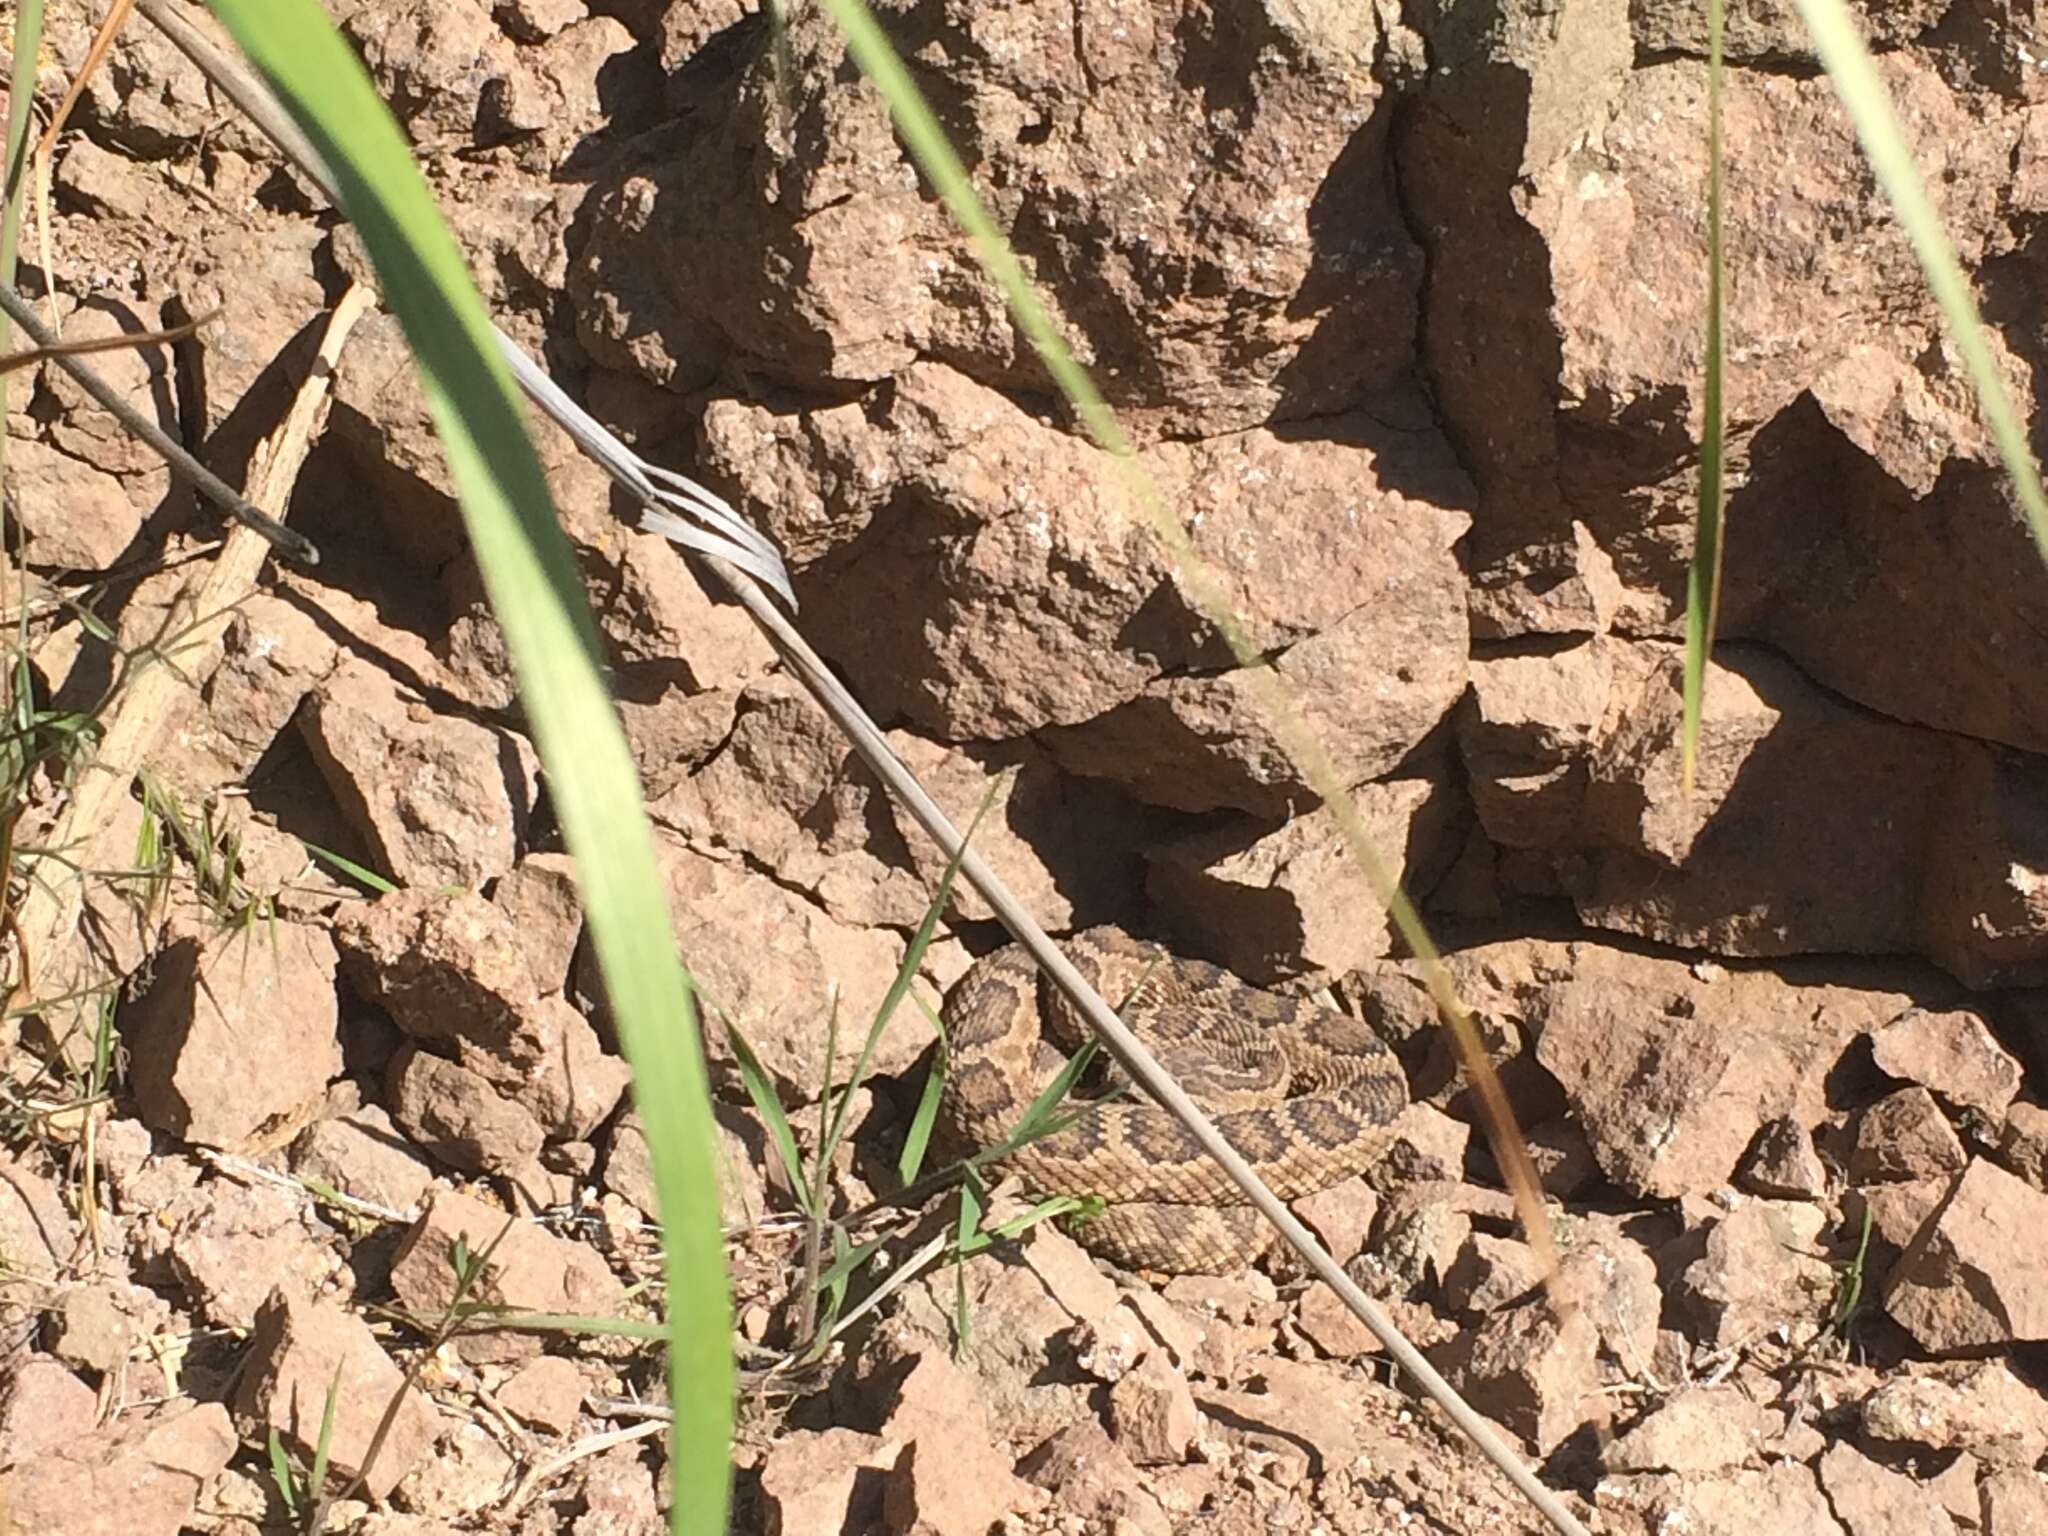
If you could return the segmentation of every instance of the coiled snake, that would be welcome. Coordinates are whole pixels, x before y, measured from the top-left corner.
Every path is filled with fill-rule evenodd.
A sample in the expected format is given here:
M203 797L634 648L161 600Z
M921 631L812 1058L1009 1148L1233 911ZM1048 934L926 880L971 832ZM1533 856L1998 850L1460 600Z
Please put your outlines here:
M1072 961L1283 1200L1316 1192L1367 1168L1387 1149L1391 1124L1409 1102L1406 1078L1391 1051L1359 1021L1301 998L1263 991L1206 962L1184 959L1108 927L1081 932L1064 946ZM1172 1273L1220 1273L1246 1266L1263 1250L1271 1229L1165 1108L1140 1100L1081 1104L1077 1119L1004 1159L1038 1194L1098 1195L1106 1209L1075 1232L1083 1245L1121 1264ZM977 961L949 992L943 1010L952 1060L941 1105L942 1123L961 1142L984 1148L1000 1145L1089 1031L1049 984L1041 986L1029 954L1014 944Z

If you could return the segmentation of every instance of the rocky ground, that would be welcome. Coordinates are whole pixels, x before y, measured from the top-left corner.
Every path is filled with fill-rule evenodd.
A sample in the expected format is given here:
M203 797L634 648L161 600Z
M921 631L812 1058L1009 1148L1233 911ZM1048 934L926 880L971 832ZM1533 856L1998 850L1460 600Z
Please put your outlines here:
M1352 782L1358 808L1446 947L1539 1166L1562 1264L1545 1290L1422 986L1309 790L1103 460L1078 434L811 6L779 47L746 0L328 0L410 134L500 322L643 451L718 485L788 553L806 630L961 821L1004 773L980 846L1050 929L1119 922L1280 989L1326 989L1396 1046L1417 1098L1382 1164L1297 1209L1359 1282L1600 1533L2047 1533L2048 997L2048 588L1912 265L1789 14L1754 7L1730 22L1731 546L1697 791L1679 795L1676 679L1700 381L1703 23L1655 0L1471 7L897 0L877 6L1166 493ZM267 570L89 860L49 843L104 721L174 643L215 525L62 374L17 373L9 400L11 656L40 710L9 816L16 906L68 880L84 907L53 943L16 938L0 1098L0 1529L161 1532L655 1531L667 1510L660 1357L643 1337L490 1326L473 1308L646 1320L660 1299L650 1168L536 761L396 328L372 314L350 336L289 519L322 547L318 571ZM709 1029L743 1381L734 1529L769 1532L1536 1532L1538 1517L1387 1369L1370 1334L1287 1260L1217 1279L1114 1274L1053 1228L899 1279L952 1206L907 1213L847 1300L894 1288L807 1362L796 1204L721 1029ZM795 1112L826 1080L828 1019L864 1026L900 965L942 867L741 615L615 513L604 477L546 431L537 438L590 591L655 820L680 952ZM155 329L222 305L202 344L101 354L97 366L232 479L279 416L359 258L346 229L137 17L66 132L25 282L79 338ZM1934 0L1866 19L2018 397L2035 399L2048 90L2016 16ZM837 1214L887 1194L933 1051L909 1006L885 1033L828 1180ZM1001 937L978 897L960 893L921 969L927 1003ZM303 1470L336 1381L329 1506L289 1508L268 1445ZM57 7L38 94L52 106L86 54L88 22Z

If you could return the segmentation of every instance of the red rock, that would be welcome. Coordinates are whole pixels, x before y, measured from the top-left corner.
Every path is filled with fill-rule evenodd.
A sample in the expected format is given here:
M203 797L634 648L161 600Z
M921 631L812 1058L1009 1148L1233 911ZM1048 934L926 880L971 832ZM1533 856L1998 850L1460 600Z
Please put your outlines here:
M583 1508L571 1528L572 1536L638 1536L638 1532L659 1531L665 1524L653 1470L647 1464L639 1447L628 1444L612 1447L592 1460L582 1480Z
M714 1102L713 1113L721 1224L727 1231L742 1231L757 1225L770 1211L765 1171L770 1161L765 1134L756 1111ZM650 1151L638 1110L627 1110L612 1123L601 1173L603 1186L651 1217L660 1215Z
M236 1398L236 1411L259 1441L273 1428L303 1465L312 1464L330 1391L334 1393L335 1412L328 1447L330 1473L347 1480L361 1474L373 1498L385 1498L430 1448L440 1428L438 1411L423 1393L411 1386L362 1320L340 1306L303 1300L281 1291L274 1294L258 1315L250 1355ZM380 1424L396 1402L391 1425L373 1461L368 1458Z
M1409 1186L1382 1207L1371 1256L1394 1281L1404 1296L1432 1295L1451 1269L1473 1230L1471 1217L1451 1204L1420 1198L1417 1191L1426 1186Z
M1854 1034L1906 1005L1898 995L1844 987L1798 987L1760 970L1701 978L1680 964L1647 957L1618 957L1585 945L1571 976L1542 988L1537 1058L1559 1081L1605 1175L1633 1194L1668 1198L1710 1193L1728 1183L1763 1123L1785 1116L1813 1125L1826 1116L1823 1081Z
M1567 1200L1577 1194L1599 1174L1599 1167L1583 1129L1567 1116L1544 1121L1526 1132L1526 1149L1535 1168L1543 1192L1554 1199Z
M1019 1463L1018 1472L1035 1485L1053 1492L1058 1506L1085 1521L1091 1528L1105 1529L1128 1519L1147 1536L1167 1536L1173 1527L1143 1475L1092 1416L1069 1425L1035 1448Z
M1073 1318L1050 1297L1036 1275L1006 1255L965 1269L973 1345L959 1363L971 1376L975 1398L1003 1429L1005 1441L1013 1446L1030 1445L1081 1415L1099 1413L1082 1381L1049 1379L1044 1368L1048 1346L1059 1351L1073 1336ZM875 1346L862 1350L854 1365L857 1379L876 1383L871 1389L878 1404L892 1403L900 1374L912 1370L911 1360L933 1349L950 1350L953 1344L959 1273L936 1271L907 1288L902 1327L885 1330Z
M1365 1245L1378 1209L1379 1197L1362 1177L1354 1177L1318 1192L1295 1200L1289 1207L1293 1214L1312 1230L1339 1265L1347 1264Z
M1010 1459L982 1438L946 1438L935 1433L919 1437L910 1443L886 1480L883 1501L884 1529L894 1536L982 1536L1012 1512L1041 1502L1036 1490L1018 1483L1010 1471Z
M2031 834L2020 830L2040 814L2041 778L2031 759L1986 745L1957 751L1955 764L1943 782L1933 822L1940 834L1929 843L1922 899L1926 947L1930 957L1972 988L2039 985L2048 975L2048 960L2044 960L2044 934L2048 934L2048 903L2043 902L2038 867L2044 861L2031 847Z
M44 1175L39 1161L31 1151L15 1154L0 1154L0 1251L5 1253L12 1276L20 1281L52 1283L58 1280L62 1267L68 1265L82 1237L54 1183ZM29 1316L39 1288L31 1286L27 1297L21 1296L19 1287L9 1286L0 1296L0 1323L12 1324Z
M28 565L97 572L112 564L133 542L144 523L146 511L127 490L120 477L75 458L55 446L32 437L17 437L10 453L26 548L23 555Z
M2031 1235L2048 1229L2048 1196L1986 1160L1976 1159L1963 1174L1949 1202L1894 1267L1885 1285L1885 1308L1925 1349L1937 1353L2048 1337L2048 1255Z
M1511 847L1542 847L1560 839L1572 829L1585 791L1584 775L1571 767L1597 740L1615 687L1614 664L1619 645L1603 636L1588 644L1544 655L1493 657L1473 662L1471 696L1457 717L1464 760L1473 766L1472 791L1482 825L1493 840Z
M1930 1219L1948 1198L1954 1184L1953 1176L1927 1178L1909 1182L1870 1184L1844 1192L1843 1215L1851 1233L1858 1232L1866 1210L1871 1217L1871 1245L1866 1260L1866 1280L1882 1279L1900 1254L1915 1242Z
M880 1477L862 1478L862 1471L888 1472L903 1453L902 1443L839 1426L823 1431L791 1430L777 1436L762 1465L760 1479L769 1536L841 1536L845 1532L881 1529L883 1485Z
M230 783L245 781L291 723L304 700L334 666L338 646L322 627L325 617L275 592L258 590L240 602L224 636L222 662L208 688L207 707L183 723L171 746L173 760L187 782ZM253 891L279 890L280 905L290 909L291 887L309 884L305 846L256 817L234 823L242 841L242 879ZM265 877L264 843L275 846L279 860L273 875Z
M1113 1386L1124 1378L1150 1348L1150 1334L1135 1308L1121 1301L1101 1322L1077 1322L1072 1329L1075 1361L1079 1368L1100 1382Z
M1352 1311L1330 1285L1318 1279L1304 1291L1297 1305L1297 1322L1302 1332L1323 1356L1341 1360L1379 1351L1382 1347L1376 1337Z
M1473 1231L1467 1237L1444 1282L1444 1304L1454 1310L1469 1313L1490 1312L1517 1301L1531 1291L1542 1279L1542 1266L1534 1250L1526 1242Z
M1204 1326L1183 1310L1147 1286L1136 1286L1126 1294L1125 1302L1137 1315L1156 1347L1164 1351L1169 1363L1184 1371L1190 1368L1203 1340Z
M2025 1101L2011 1105L2001 1137L1997 1157L2002 1165L2037 1189L2048 1190L2048 1108Z
M1230 1444L1298 1457L1307 1453L1304 1475L1320 1478L1351 1466L1360 1449L1361 1424L1349 1399L1331 1393L1328 1368L1318 1363L1300 1363L1265 1356L1245 1362L1252 1385L1243 1391L1227 1391L1198 1384L1196 1401L1220 1437Z
M1989 1473L1980 1488L1984 1536L2048 1536L2048 1485L2040 1473L2030 1470L2010 1469Z
M1852 1536L1953 1536L1954 1524L1936 1497L1914 1480L1875 1462L1847 1443L1836 1443L1819 1459L1819 1480L1834 1512Z
M491 901L522 936L522 949L537 990L544 995L563 990L583 924L583 908L574 877L573 859L562 853L529 852L499 880L491 892Z
M818 1000L837 987L842 1020L871 1018L894 981L904 953L903 939L890 932L843 923L809 899L721 859L699 853L671 837L657 837L656 851L668 894L678 951L689 956L692 974L726 1017L737 1023L765 1067L794 1103L815 1096L824 1073L824 1035L818 1024ZM877 1077L902 1072L928 1048L932 1033L914 1009L905 1006L884 1031L870 1068ZM705 1046L714 1068L737 1080L723 1030L706 1031Z
M1861 1118L1849 1169L1852 1180L1925 1180L1960 1173L1968 1159L1960 1141L1928 1090L1913 1086L1891 1094L1866 1110Z
M594 1249L559 1237L472 1197L445 1189L436 1191L425 1212L408 1230L392 1260L391 1285L401 1302L416 1315L437 1318L453 1302L456 1287L455 1246L459 1240L478 1269L477 1278L464 1294L465 1302L494 1304L511 1310L586 1315L616 1315L624 1303L623 1287ZM480 1318L467 1327L457 1343L468 1359L523 1358L539 1352L534 1336L488 1330Z
M946 622L927 624L907 607L881 624L871 602L856 617L849 592L823 586L806 599L806 614L873 706L943 740L1009 740L1030 732L1070 773L1122 783L1141 801L1189 809L1237 808L1278 821L1309 792L1262 718L1245 678L1198 665L1207 641L1179 619L1190 603L1149 542L1133 538L1137 514L1094 450L1020 411L1001 394L939 362L916 362L894 374L894 399L879 417L836 418L805 435L801 461L775 441L787 428L734 401L714 410L706 424L711 456L751 484L774 463L812 483L819 501L844 509L823 534L840 543L881 504L893 509L856 552L875 580L896 583L895 569L944 573L920 600L945 604ZM1151 459L1193 521L1197 543L1228 555L1255 645L1288 640L1276 658L1356 784L1380 776L1425 737L1462 691L1466 642L1445 604L1458 585L1449 549L1463 531L1457 470L1438 443L1419 441L1381 455L1333 433L1310 451L1261 426L1217 440L1160 446ZM1028 459L1049 518L1009 516L1009 492L967 465ZM1343 690L1338 680L1375 665L1381 687ZM1007 659L999 675L974 661L986 645ZM1380 594L1368 609L1336 596L1357 589ZM1288 520L1259 515L1277 497L1294 509ZM1363 499L1375 509L1370 518L1346 514ZM882 485L894 486L893 500L869 501Z
M1473 1127L1426 1103L1411 1103L1394 1123L1388 1151L1365 1175L1383 1193L1393 1185L1435 1181L1457 1184L1464 1181L1466 1151Z
M519 1465L497 1436L476 1420L457 1422L445 1428L429 1454L421 1459L402 1482L398 1495L408 1509L420 1515L453 1523L468 1520L501 1501L506 1488L515 1482Z
M895 1382L893 1397L883 1413L885 1435L907 1448L887 1479L883 1505L885 1528L894 1533L918 1532L923 1536L977 1536L1008 1514L1037 1505L1038 1495L1012 1475L1012 1457L994 1443L978 1385L951 1357L945 1347L908 1348L909 1370ZM893 1376L905 1350L893 1345L875 1367Z
M1630 1230L1636 1224L1605 1213L1589 1212L1573 1223L1554 1283L1559 1294L1585 1311L1598 1331L1602 1350L1625 1371L1636 1372L1655 1356L1664 1301L1657 1262Z
M1431 1352L1432 1362L1477 1410L1533 1444L1539 1457L1547 1455L1587 1420L1598 1384L1594 1369L1598 1335L1594 1324L1579 1307L1561 1316L1541 1294L1523 1305L1495 1312L1467 1333Z
M268 1182L244 1184L218 1177L205 1185L199 1197L185 1201L168 1238L171 1262L206 1316L225 1327L250 1328L273 1290L283 1287L301 1296L311 1296L343 1266L343 1257L331 1233L314 1218L308 1197Z
M1824 691L1794 665L1767 653L1732 649L1710 664L1693 792L1682 794L1676 650L1650 642L1629 659L1652 678L1615 701L1614 724L1589 756L1587 801L1563 846L1585 851L1571 869L1571 892L1582 922L1724 955L1774 955L1823 948L1879 951L1924 943L1923 893L1914 885L1876 890L1875 871L1925 867L1929 854L1921 824L1953 772L1947 742L1872 717ZM1762 804L1796 809L1767 833ZM1860 882L1861 900L1843 901L1839 893ZM1778 755L1788 741L1800 744L1792 757Z
M50 1345L53 1352L66 1361L104 1375L125 1364L138 1339L138 1326L131 1308L136 1302L125 1294L117 1298L113 1286L102 1284L83 1286L64 1294L51 1332ZM155 1300L146 1291L140 1296Z
M9 1521L7 1529L47 1536L175 1536L186 1527L202 1487L225 1467L238 1448L226 1408L211 1403L140 1410L0 1471L0 1507Z
M1870 1440L1940 1451L1963 1450L1994 1468L2030 1468L2048 1453L2048 1401L2017 1378L2001 1360L1920 1367L1914 1374L1894 1377L1867 1394L1859 1406L1859 1427Z
M543 1356L524 1365L498 1390L498 1400L516 1419L559 1435L567 1435L579 1420L586 1388L583 1374L574 1361L558 1356Z
M1184 1275L1171 1278L1164 1289L1166 1299L1195 1313L1236 1323L1247 1323L1264 1317L1277 1316L1276 1293L1270 1278L1254 1269L1239 1276Z
M1994 1121L2003 1115L2020 1089L2021 1070L2017 1061L1996 1041L1978 1013L1967 1009L1936 1013L1915 1007L1874 1032L1871 1041L1876 1065L1890 1076L1927 1087L1955 1109L1977 1109Z
M650 811L706 856L737 849L775 875L781 886L810 894L836 921L857 927L888 925L912 929L921 919L945 862L934 843L881 789L816 702L788 677L772 673L748 685L726 712L707 763L665 788ZM1141 873L1134 851L1106 860L1092 829L1122 804L1106 786L1090 786L1061 775L1044 752L1028 743L1007 743L1000 753L1004 776L990 784L991 764L966 751L898 730L888 733L889 744L939 804L964 825L979 813L984 792L994 789L975 844L1005 874L1006 884L1057 932L1074 926L1077 911L1108 909ZM952 898L958 917L977 922L992 915L982 899L961 881ZM910 859L873 844L877 828L893 824Z
M344 911L336 926L345 974L361 989L380 1003L407 1034L420 1040L451 1045L462 1041L490 1051L522 1055L521 1016L541 995L518 930L504 913L471 891L398 890Z
M339 805L371 849L375 866L403 886L426 891L449 885L474 886L509 869L534 802L536 782L530 747L520 753L513 738L496 729L456 715L415 716L415 707L387 672L349 657L330 674L301 718L301 729Z
M1604 1450L1603 1463L1613 1473L1668 1471L1687 1475L1717 1472L1752 1460L1772 1427L1770 1416L1743 1393L1730 1387L1684 1389L1654 1409Z
M1149 1355L1115 1384L1110 1393L1110 1422L1114 1439L1137 1466L1170 1465L1184 1462L1198 1427L1198 1413L1185 1377L1156 1352Z
M1422 259L1414 238L1399 232L1375 250L1375 271L1343 274L1326 292L1313 213L1268 214L1276 198L1310 200L1335 177L1353 138L1321 124L1370 121L1386 89L1377 80L1327 79L1304 57L1243 61L1230 69L1244 95L1247 126L1229 134L1183 96L1208 55L1164 20L1141 14L1080 32L1035 15L1006 22L1003 45L962 74L963 141L992 143L986 174L1000 224L1042 219L1053 256L1041 279L1059 289L1084 279L1100 290L1095 365L1116 411L1142 437L1211 437L1373 393L1410 348ZM955 296L953 274L963 261L948 226L901 185L904 163L878 104L834 117L823 159L872 171L830 194L838 215L823 226L784 204L774 179L751 167L709 186L665 171L603 207L587 270L576 274L597 356L687 390L702 387L714 334L781 384L814 378L848 385L887 376L953 335L964 366L979 377L1009 377L1018 344L994 295ZM790 526L774 530L815 557L824 529L819 487L801 481L762 427L720 440L721 457L742 464L757 500L779 486ZM1219 163L1214 185L1163 184L1137 219L1126 167L1101 165L1098 139L1075 114L1084 102L1126 138L1144 137L1163 164ZM1140 300L1155 293L1154 262L1174 271L1263 272L1259 287L1188 296L1187 328L1170 337L1154 334ZM670 253L679 281L633 305L599 306L587 290L616 263L645 261L647 244ZM665 64L688 57L724 13L698 5L664 26ZM1376 225L1393 194L1390 170L1373 170L1345 190L1352 216ZM804 248L805 277L756 271L734 258L731 248ZM1033 92L1058 118L1047 134L1016 140L1009 105ZM719 114L720 132L758 138L761 110L741 100ZM1300 24L1303 46L1358 47L1353 28ZM1070 205L1036 214L1021 187L1037 181L1069 188ZM967 24L955 21L935 34L933 47L966 54ZM1085 260L1069 246L1087 230L1115 231L1109 244ZM851 429L828 424L809 431L837 447ZM879 453L871 447L837 472L845 476ZM802 297L813 307L800 322L787 313ZM1192 391L1164 385L1201 378ZM1301 125L1282 134L1274 116Z
M1808 1129L1796 1119L1781 1116L1766 1123L1738 1169L1737 1182L1749 1192L1771 1198L1795 1200L1816 1200L1826 1197L1829 1179Z
M1384 914L1361 881L1342 827L1326 806L1288 819L1275 828L1233 820L1147 848L1146 891L1162 920L1187 937L1193 949L1254 984L1270 984L1302 971L1341 975L1391 951L1395 944ZM1389 878L1410 882L1444 863L1457 802L1441 764L1432 775L1364 785L1352 794L1352 809L1374 847L1392 852Z
M0 1466L17 1465L91 1434L98 1416L97 1394L55 1358L34 1353L11 1363L8 1371L0 1374Z
M472 892L406 891L390 892L372 904L347 910L337 927L345 969L356 985L380 1002L403 1031L445 1056L531 1117L550 1136L575 1139L587 1136L613 1111L629 1076L623 1062L603 1051L592 1026L562 997L543 994L527 959L523 937L504 913Z
M545 1140L545 1129L524 1107L502 1096L488 1080L455 1062L408 1044L391 1059L387 1080L395 1119L413 1141L446 1165L470 1172L515 1172L534 1161Z
M1926 1488L1941 1504L1952 1520L1967 1528L1981 1525L1983 1517L1983 1503L1979 1490L1980 1466L1976 1457L1967 1452L1958 1452L1943 1469L1926 1480ZM2043 1536L2048 1536L2048 1527L2043 1527Z
M153 984L137 1007L123 1015L123 1032L133 1051L136 1099L147 1125L191 1143L252 1155L282 1146L316 1115L343 1065L334 982L335 946L324 931L289 922L176 943L157 960Z
M1759 1519L1767 1514L1771 1536L1844 1536L1811 1468L1795 1462L1778 1462L1762 1470L1729 1470L1717 1475L1662 1474L1603 1480L1600 1491L1600 1505L1631 1517L1639 1529L1654 1531L1684 1530L1692 1536L1755 1536Z
M1793 1332L1818 1326L1833 1290L1834 1273L1817 1253L1827 1217L1816 1206L1750 1199L1715 1223L1707 1237L1703 1255L1685 1270L1676 1293L1703 1338L1725 1345L1756 1337L1772 1329L1785 1328Z
M315 1121L293 1143L290 1154L293 1172L318 1180L344 1194L402 1213L412 1213L431 1185L433 1172L396 1128L384 1108L366 1103L339 1117Z
M1057 1302L1079 1321L1101 1324L1116 1310L1119 1300L1118 1288L1075 1241L1045 1222L1031 1228L1023 1249L1025 1261Z

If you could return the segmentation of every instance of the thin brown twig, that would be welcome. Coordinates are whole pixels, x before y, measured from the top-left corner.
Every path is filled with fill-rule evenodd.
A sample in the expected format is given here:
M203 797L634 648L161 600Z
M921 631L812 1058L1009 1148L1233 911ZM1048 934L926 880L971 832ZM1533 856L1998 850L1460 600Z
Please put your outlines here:
M527 1503L542 1484L577 1462L617 1446L652 1437L667 1430L670 1424L664 1419L652 1419L646 1422L591 1436L556 1456L529 1469L502 1507L507 1516L515 1514Z
M114 862L99 853L117 823L110 808L128 792L136 774L170 725L187 688L200 686L221 660L228 621L245 595L253 589L272 546L265 535L240 526L229 533L216 560L197 582L197 593L189 598L198 617L176 637L183 652L177 663L151 667L123 684L88 773L81 774L75 796L49 840L56 847L80 846L79 864L90 869ZM367 289L353 284L335 305L317 356L281 424L266 441L251 472L252 499L260 506L283 511L326 409L333 366L349 334L370 303ZM30 943L46 956L64 953L84 904L84 881L79 877L37 881L31 867L31 886L21 905L21 925Z
M38 156L47 156L85 88L110 49L133 6L134 0L113 0L95 35L85 59L36 145L35 152Z
M61 341L0 356L0 374L10 373L58 357L71 357L179 341L191 336L222 313L222 308L216 308L194 319L162 330L130 333L70 341Z

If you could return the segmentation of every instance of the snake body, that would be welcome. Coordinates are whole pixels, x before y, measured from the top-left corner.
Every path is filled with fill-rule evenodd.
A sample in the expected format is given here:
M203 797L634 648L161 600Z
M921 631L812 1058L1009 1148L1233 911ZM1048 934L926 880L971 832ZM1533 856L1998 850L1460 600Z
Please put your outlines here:
M1358 1021L1302 998L1263 991L1208 963L1175 956L1113 928L1081 932L1065 946L1073 963L1213 1119L1224 1136L1283 1200L1314 1193L1363 1170L1377 1160L1391 1140L1389 1127L1409 1102L1406 1078L1389 1048ZM1083 1245L1125 1266L1174 1273L1220 1273L1243 1267L1263 1251L1269 1230L1239 1191L1165 1108L1142 1099L1081 1104L1074 1120L1003 1159L1038 1195L1099 1196L1105 1209L1075 1232ZM978 960L949 992L943 1009L951 1060L940 1108L944 1127L967 1146L1000 1146L1089 1031L1049 984L1042 986L1027 952L1013 944Z

